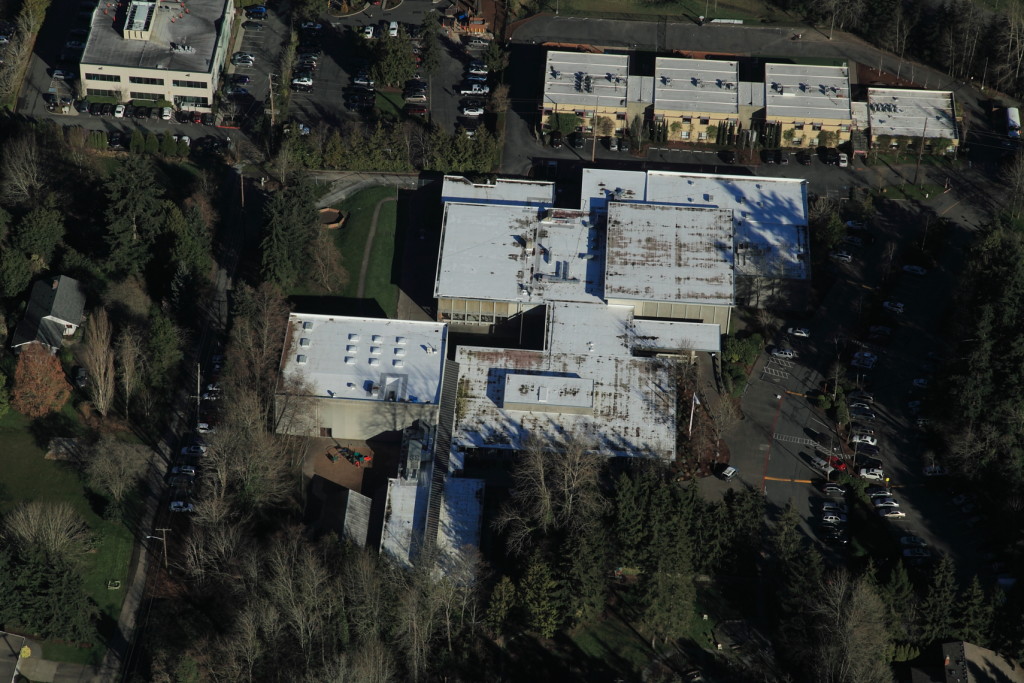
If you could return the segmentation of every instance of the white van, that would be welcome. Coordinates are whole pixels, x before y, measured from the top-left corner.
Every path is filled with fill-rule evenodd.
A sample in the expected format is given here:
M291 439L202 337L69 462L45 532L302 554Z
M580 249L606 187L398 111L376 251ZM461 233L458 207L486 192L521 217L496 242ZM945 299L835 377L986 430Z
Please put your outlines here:
M817 469L822 471L828 476L835 470L826 460L815 454L810 456L810 464Z
M399 31L399 25L397 21L391 21L388 28L388 33L389 37L394 38L398 37Z

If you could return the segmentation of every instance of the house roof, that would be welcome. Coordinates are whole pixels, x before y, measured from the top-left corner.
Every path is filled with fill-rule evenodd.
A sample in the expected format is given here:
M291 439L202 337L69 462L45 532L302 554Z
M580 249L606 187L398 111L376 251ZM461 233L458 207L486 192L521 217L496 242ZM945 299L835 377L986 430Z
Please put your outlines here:
M37 281L33 286L24 319L17 325L12 341L12 347L17 347L31 342L38 341L52 348L60 348L66 324L80 325L84 317L85 295L79 282L72 278L62 275L50 279Z

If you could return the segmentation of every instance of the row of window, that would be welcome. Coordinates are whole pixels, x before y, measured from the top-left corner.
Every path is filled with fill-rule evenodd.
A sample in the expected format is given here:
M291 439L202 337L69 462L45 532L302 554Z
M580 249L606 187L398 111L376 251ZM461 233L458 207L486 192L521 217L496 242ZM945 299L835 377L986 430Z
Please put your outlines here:
M138 99L141 100L159 100L163 99L163 95L160 93L152 93L132 91L130 94L130 98L134 100Z
M121 82L121 76L113 74L87 73L85 75L86 80L113 82ZM135 84L152 85L163 86L165 83L164 79L156 78L137 77L133 76L129 78L130 83ZM181 80L173 80L172 82L174 87L185 88L206 88L207 84L199 81Z

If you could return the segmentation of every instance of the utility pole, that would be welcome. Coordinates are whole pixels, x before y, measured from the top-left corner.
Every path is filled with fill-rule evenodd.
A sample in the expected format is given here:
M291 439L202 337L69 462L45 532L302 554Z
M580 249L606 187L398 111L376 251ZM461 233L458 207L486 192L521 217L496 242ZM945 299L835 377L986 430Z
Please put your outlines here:
M268 82L269 96L271 111L271 122L272 128L274 127L276 122L274 97L273 86L274 74L268 74Z
M201 367L198 362L196 365L196 403L197 409L196 416L196 420L198 423L201 407Z
M153 539L162 540L163 548L163 554L165 570L169 570L168 563L167 540L166 533L171 530L168 528L159 528L155 531L163 532L161 536L147 535L146 539Z
M921 140L919 146L919 150L915 173L914 184L917 185L918 181L918 177L924 149L927 129L928 120L926 117L923 129Z

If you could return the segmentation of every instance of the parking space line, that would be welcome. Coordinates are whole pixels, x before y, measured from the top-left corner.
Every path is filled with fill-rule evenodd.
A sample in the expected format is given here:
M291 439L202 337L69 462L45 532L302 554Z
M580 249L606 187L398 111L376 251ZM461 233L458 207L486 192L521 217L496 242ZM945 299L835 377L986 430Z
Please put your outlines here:
M814 482L812 480L808 480L785 478L780 478L765 476L764 479L768 481L784 482L795 483L807 484L811 484Z

